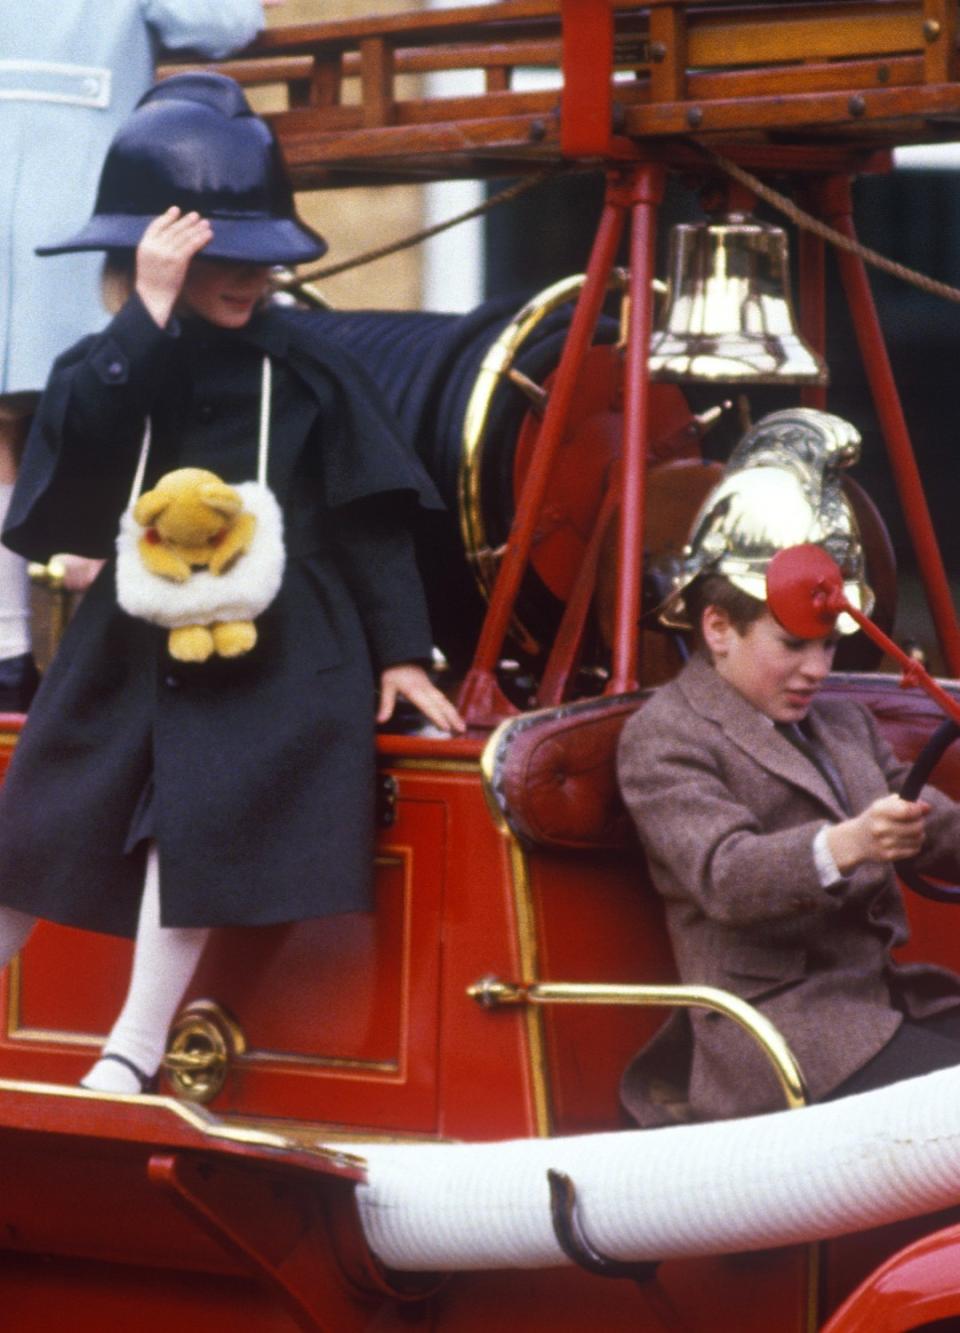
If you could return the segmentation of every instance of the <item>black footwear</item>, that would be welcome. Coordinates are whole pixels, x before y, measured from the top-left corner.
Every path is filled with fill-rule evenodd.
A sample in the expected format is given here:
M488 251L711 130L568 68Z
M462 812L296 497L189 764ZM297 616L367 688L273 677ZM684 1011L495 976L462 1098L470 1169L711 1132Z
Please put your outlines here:
M0 659L0 712L26 712L40 682L40 678L32 655L28 653L17 657Z
M98 1062L104 1060L116 1062L130 1071L135 1077L139 1084L139 1091L141 1095L155 1092L157 1084L157 1075L148 1076L132 1061L120 1053L112 1052L104 1052L98 1057ZM100 1091L90 1088L81 1078L79 1086L88 1090Z

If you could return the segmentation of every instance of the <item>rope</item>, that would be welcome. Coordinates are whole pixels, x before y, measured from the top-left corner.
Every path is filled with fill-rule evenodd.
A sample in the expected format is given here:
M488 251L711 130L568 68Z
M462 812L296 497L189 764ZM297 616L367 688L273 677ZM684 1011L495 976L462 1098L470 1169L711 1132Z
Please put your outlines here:
M349 259L299 274L286 288L295 290L298 285L333 276L370 263L416 245L464 222L480 216L532 189L559 173L563 168L551 167L525 177L500 191L482 203L458 215L426 228L399 240L364 252Z
M743 184L754 194L780 211L798 226L817 235L838 248L857 255L865 262L929 293L960 304L960 289L939 281L895 261L843 234L801 208L786 196L767 185L747 170L708 147L700 145L703 151L729 175Z
M263 356L259 417L257 468L257 481L262 486L266 486L272 399L272 364L268 354Z

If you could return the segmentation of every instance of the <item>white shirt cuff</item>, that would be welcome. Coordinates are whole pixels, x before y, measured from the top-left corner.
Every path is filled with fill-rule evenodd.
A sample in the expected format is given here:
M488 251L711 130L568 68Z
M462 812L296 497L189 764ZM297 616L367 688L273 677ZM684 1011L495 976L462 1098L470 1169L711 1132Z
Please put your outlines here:
M830 826L824 823L815 834L812 845L813 856L816 870L821 887L828 888L842 881L844 877L839 870L827 842L827 836Z

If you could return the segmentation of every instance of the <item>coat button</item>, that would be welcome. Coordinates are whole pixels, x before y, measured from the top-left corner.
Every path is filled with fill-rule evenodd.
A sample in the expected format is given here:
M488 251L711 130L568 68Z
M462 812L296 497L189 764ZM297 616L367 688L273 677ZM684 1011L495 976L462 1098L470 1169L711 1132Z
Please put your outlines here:
M176 674L170 673L164 677L164 684L170 689L179 689L182 683L180 678Z
M124 366L122 362L118 360L113 360L107 364L107 373L110 378L117 379L124 373Z
M211 421L214 417L215 413L215 409L213 404L208 402L204 402L197 407L196 414L198 419L202 422L206 423Z

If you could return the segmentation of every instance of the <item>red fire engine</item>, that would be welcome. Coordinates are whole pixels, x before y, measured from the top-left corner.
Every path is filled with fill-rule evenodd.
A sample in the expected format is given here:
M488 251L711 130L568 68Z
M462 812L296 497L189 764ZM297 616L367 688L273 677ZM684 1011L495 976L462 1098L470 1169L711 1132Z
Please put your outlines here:
M381 822L376 912L253 932L225 931L210 947L171 1035L160 1096L123 1099L76 1087L123 996L128 945L44 925L8 973L0 1001L0 1300L8 1328L357 1331L515 1329L854 1333L960 1325L960 1240L951 1152L958 1124L943 1111L885 1097L875 1123L805 1107L802 1074L776 1032L733 996L677 985L658 907L618 802L612 757L622 720L679 665L671 640L641 624L643 553L674 553L718 469L699 447L714 413L691 410L680 377L653 366L659 211L668 179L692 181L716 226L746 223L758 198L799 220L797 329L764 330L772 371L754 362L745 382L791 384L801 405L825 408L825 247L832 244L947 676L960 676L960 630L854 227L851 179L888 170L894 146L955 138L960 105L957 4L944 0L507 0L489 5L272 29L230 71L247 84L284 85L288 108L271 115L298 188L518 176L577 167L604 173L606 192L585 271L522 307L415 326L400 315L379 321L382 361L416 361L418 381L387 385L421 448L425 422L452 421L456 449L424 458L450 502L462 558L434 596L469 733L457 740L404 730L379 737ZM625 1125L616 1090L625 1062L674 1005L706 1005L745 1025L766 1050L784 1086L784 1113L750 1121L642 1132ZM828 688L866 701L901 754L914 758L943 719L935 700L855 661ZM887 529L869 498L851 487L887 629L895 580ZM957 966L949 906L912 897L912 951ZM454 69L483 70L483 91L454 97L424 96L407 77ZM532 65L560 71L559 87L518 92L512 72ZM960 761L948 751L935 780L960 798ZM369 322L343 315L346 340L371 337ZM5 757L15 745L20 719L0 719ZM794 373L794 341L814 366Z

